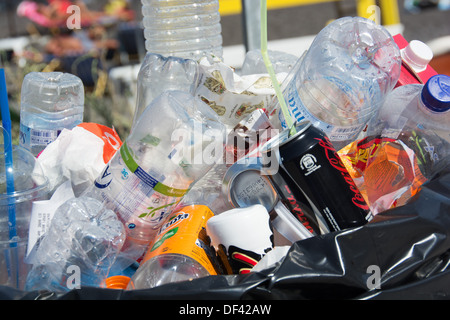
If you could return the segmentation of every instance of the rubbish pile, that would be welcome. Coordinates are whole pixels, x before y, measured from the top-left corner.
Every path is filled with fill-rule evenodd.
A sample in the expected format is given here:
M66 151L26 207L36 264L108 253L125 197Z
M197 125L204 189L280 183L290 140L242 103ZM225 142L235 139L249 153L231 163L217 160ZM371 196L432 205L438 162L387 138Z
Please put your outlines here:
M162 288L188 280L225 276L251 275L275 268L304 242L336 234L359 234L377 227L378 219L391 209L406 206L432 178L446 169L449 163L450 76L435 73L428 64L429 60L420 59L416 43L410 47L401 36L392 37L384 28L367 19L345 17L332 22L317 35L308 51L299 59L280 52L268 52L283 98L279 99L270 72L264 72L264 52L248 51L242 73L223 63L217 55L207 55L197 60L148 52L139 72L136 112L129 136L123 141L113 129L99 124L81 122L83 90L73 75L53 73L32 73L26 76L22 92L21 146L13 147L14 181L15 190L24 196L19 199L2 189L1 246L7 249L1 257L0 284L29 292L43 290L62 293L86 287L132 291L143 289ZM2 188L8 181L6 163L2 163ZM16 236L11 238L9 218L15 217ZM313 264L297 267L315 269Z

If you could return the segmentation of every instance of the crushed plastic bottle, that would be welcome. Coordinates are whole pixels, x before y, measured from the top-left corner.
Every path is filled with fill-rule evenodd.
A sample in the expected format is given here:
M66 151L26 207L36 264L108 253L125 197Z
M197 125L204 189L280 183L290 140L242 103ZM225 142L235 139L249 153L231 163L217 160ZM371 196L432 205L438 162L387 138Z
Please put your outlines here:
M121 249L125 240L125 232L124 227L114 212L105 208L101 202L95 199L86 197L81 197L68 200L58 208L53 217L49 228L27 258L27 262L34 265L28 275L25 289L29 291L34 290L47 290L55 292L63 292L83 286L90 286L99 287L107 276L110 268L113 264Z
M192 59L198 61L202 56L212 54L222 59L223 50L222 45L222 39L219 9L219 0L213 0L142 0L143 7L142 8L145 43L147 51L160 54L164 56L174 56Z
M199 74L199 65L193 60L170 56L166 57L158 54L148 52L143 61L138 74L137 85L137 99L132 128L134 126L144 110L153 100L165 91L176 90L187 92L193 95L198 84Z
M23 81L21 92L20 131L20 145L30 151L33 155L37 156L47 145L55 140L63 129L72 129L83 121L84 107L84 88L81 79L74 75L68 73L56 72L30 72L25 77Z
M217 116L204 102L188 93L179 91L165 91L146 108L129 136L106 166L93 185L86 193L105 202L106 206L115 211L126 227L128 241L123 251L128 253L138 259L166 219L195 181L204 175L214 164L217 157L221 156L225 137L225 126L217 120Z
M418 160L421 170L425 177L430 178L434 173L438 172L445 163L445 159L450 155L448 136L449 125L450 121L450 76L440 74L430 78L425 85L413 84L402 86L395 89L387 98L379 113L378 122L370 133L372 135L380 131L383 137L400 140L413 150Z
M309 121L314 125L325 132L337 150L354 140L383 103L386 95L394 88L400 74L401 58L400 50L386 29L370 20L359 17L344 17L334 21L321 30L315 38L307 52L303 55L300 66L293 69L295 73L283 93L293 122ZM283 114L279 112L281 126L286 129L286 123Z
M240 71L240 75L264 74L268 72L262 56L261 50L257 49L251 50L246 53L244 61ZM275 73L279 73L283 72L287 74L291 71L297 62L298 61L298 57L291 54L285 52L279 51L268 50L268 54Z

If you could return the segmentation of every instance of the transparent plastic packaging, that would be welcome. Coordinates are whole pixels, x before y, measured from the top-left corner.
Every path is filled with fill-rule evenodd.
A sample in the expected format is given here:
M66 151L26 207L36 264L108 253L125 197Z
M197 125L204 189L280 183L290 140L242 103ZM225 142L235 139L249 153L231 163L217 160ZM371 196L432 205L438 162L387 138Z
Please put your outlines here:
M321 30L315 38L308 51L303 55L301 64L293 69L295 73L284 91L284 95L292 120L299 122L307 120L325 132L337 150L354 140L363 129L370 119L378 111L386 96L394 87L400 74L401 58L400 50L386 29L370 20L359 17L344 17L334 21ZM279 114L282 127L286 129L286 123L281 112Z
M202 0L198 1L188 0L141 0L142 4L143 23L144 27L145 45L148 52L157 53L166 56L174 56L198 60L204 55L212 54L222 59L223 51L219 7L219 0Z
M84 87L81 79L74 75L68 73L56 72L30 72L24 78L21 90L20 133L20 145L30 151L36 156L50 143L57 139L59 134L64 128L71 129L83 121L84 107Z

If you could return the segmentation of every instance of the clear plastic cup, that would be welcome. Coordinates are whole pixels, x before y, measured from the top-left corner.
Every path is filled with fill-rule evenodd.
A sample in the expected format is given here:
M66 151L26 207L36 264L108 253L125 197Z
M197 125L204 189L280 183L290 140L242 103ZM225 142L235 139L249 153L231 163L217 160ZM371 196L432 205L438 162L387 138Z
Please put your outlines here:
M5 160L5 150L3 145L0 145L1 154L0 159L0 272L0 285L8 286L23 290L26 278L31 266L24 262L27 251L28 236L32 205L34 201L43 200L47 200L49 196L48 185L48 180L44 175L34 156L28 151L22 147L13 145L12 149L13 157L12 175L14 184L14 192L7 192L6 184L11 180L7 180Z

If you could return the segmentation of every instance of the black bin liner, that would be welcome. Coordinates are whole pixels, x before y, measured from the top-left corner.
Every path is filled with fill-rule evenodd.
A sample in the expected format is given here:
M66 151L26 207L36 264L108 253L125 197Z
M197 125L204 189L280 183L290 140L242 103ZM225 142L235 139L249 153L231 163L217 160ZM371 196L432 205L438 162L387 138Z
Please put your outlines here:
M212 276L185 282L168 284L151 289L127 291L85 287L64 293L41 292L24 292L5 287L0 287L0 299L18 300L39 299L72 300L111 299L116 300L145 299L221 300L310 299L346 299L357 300L396 299L433 300L450 299L450 169L446 168L423 186L421 190L407 205L386 211L377 215L372 222L362 227L327 234L294 243L290 248L286 257L277 265L261 272L244 275L224 275ZM373 265L379 272L380 278L379 287L373 280L375 275Z

